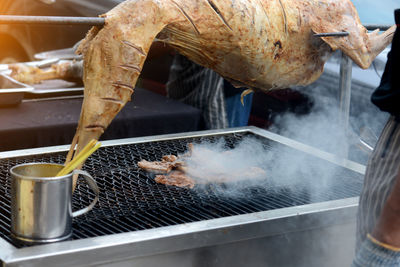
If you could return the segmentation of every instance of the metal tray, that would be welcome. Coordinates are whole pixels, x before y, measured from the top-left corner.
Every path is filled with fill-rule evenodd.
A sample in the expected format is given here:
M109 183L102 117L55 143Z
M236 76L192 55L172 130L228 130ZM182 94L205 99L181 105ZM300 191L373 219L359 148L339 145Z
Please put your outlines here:
M49 81L44 81L40 84L36 85L33 85L33 90L29 92L26 96L29 98L46 97L53 96L70 95L83 94L84 88L85 87L79 87L71 86L72 83L61 80L47 80Z
M0 73L5 77L10 80L14 81L25 88L30 88L29 91L26 91L26 95L18 95L22 98L18 100L20 102L24 96L27 98L35 98L48 97L59 96L72 95L83 94L84 88L81 83L79 84L62 80L50 80L42 81L40 84L30 85L23 83L18 82L9 76L11 74L11 70L9 70L7 64L0 64ZM59 58L50 58L39 61L25 62L23 63L31 66L42 67L48 67L63 60Z
M66 59L64 60L71 59L78 59L76 60L82 59L82 56L80 55L75 54L75 48L71 47L73 48L69 48L56 50L47 51L35 54L34 57L37 59L42 60L58 58L59 59Z
M5 107L10 106L17 105L21 102L24 97L24 94L28 92L33 92L34 88L27 85L19 82L4 74L0 74L0 107Z

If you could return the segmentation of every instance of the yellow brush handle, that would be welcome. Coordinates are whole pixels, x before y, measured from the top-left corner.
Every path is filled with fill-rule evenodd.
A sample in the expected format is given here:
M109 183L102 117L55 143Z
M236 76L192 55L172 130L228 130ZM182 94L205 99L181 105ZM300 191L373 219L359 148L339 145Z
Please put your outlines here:
M67 174L68 173L65 173L66 168L67 168L76 161L78 157L82 154L87 152L88 151L95 145L96 141L97 140L93 139L80 151L80 153L75 156L73 160L72 160L64 166L64 168L58 172L56 176L59 176Z
M75 157L71 162L75 160L80 156L86 153L93 147L94 147L97 141L94 139L92 139Z
M95 144L97 141L92 139L78 155L61 170L60 171L56 176L61 176L65 175L69 173L83 162L101 146L101 143Z
M65 175L69 173L73 170L83 162L92 154L102 145L99 143L94 147L84 154L83 153L78 156L76 160L69 165L60 176Z

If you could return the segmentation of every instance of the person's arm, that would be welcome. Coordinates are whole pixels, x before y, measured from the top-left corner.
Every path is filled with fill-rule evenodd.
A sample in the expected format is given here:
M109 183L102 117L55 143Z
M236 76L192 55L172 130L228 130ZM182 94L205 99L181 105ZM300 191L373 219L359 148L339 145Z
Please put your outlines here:
M354 260L352 266L356 267L360 266L400 266L400 171L397 175L394 186L386 202L379 220L373 231L363 243Z
M397 248L400 248L400 172L396 178L395 184L386 202L379 220L372 233L372 237L373 237L382 242L388 244Z

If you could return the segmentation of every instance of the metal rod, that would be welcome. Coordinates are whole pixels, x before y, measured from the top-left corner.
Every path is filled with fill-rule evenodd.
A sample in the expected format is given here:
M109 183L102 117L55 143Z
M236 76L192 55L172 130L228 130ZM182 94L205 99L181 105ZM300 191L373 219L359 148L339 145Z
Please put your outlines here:
M97 17L67 17L45 16L24 16L4 15L0 15L0 24L40 24L69 25L82 25L99 26L103 26L105 23L105 19Z
M314 37L344 37L349 35L351 33L347 32L331 32L327 33L324 33L314 34ZM370 24L364 24L364 27L368 30L372 31L373 30L380 29L381 31L385 31L389 29L391 26L392 25L388 25Z
M0 15L0 24L47 24L70 25L82 25L103 26L105 23L105 19L97 17L67 17L45 16L26 16L4 15ZM368 24L363 25L369 30L373 30L377 29L384 30L390 29L391 25ZM335 32L331 33L322 33L319 35L326 35L319 37L338 36L346 36L346 32Z
M314 34L314 37L341 37L348 36L349 34L349 32L332 32L328 33L324 33Z
M364 27L368 29L366 30L372 30L370 31L374 30L379 29L382 31L385 31L389 29L392 25L375 24L364 24Z
M351 94L352 70L352 60L342 52L341 62L340 67L340 83L339 87L340 91L340 124L344 132L345 136L348 136L348 132L350 112ZM349 148L346 141L343 145L343 155L346 159L348 156L348 150Z

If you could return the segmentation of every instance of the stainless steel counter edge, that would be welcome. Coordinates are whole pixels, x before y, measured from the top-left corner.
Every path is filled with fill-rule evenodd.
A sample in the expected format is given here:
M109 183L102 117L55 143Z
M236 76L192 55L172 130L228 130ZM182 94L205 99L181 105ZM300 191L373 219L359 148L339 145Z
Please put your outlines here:
M100 263L107 263L111 258L127 259L216 245L262 237L282 234L333 225L355 222L355 216L358 202L358 198L344 199L286 208L236 216L146 230L85 239L17 249L12 247L3 240L0 240L0 258L5 266L76 266ZM321 214L323 214L323 220L321 223Z
M270 139L315 156L341 166L352 170L361 174L365 174L365 166L321 150L299 142L263 129L252 126L246 126L248 127L231 128L227 129L211 130L191 132L172 134L151 136L131 138L121 139L106 141L102 141L102 146L107 146L131 144L149 142L196 137L215 135L221 134L250 132ZM5 158L43 154L66 151L69 149L69 145L65 145L61 146L58 146L39 148L0 152L0 159Z

